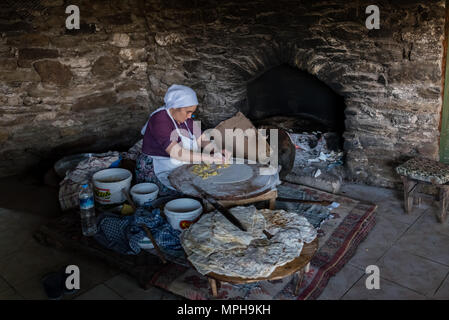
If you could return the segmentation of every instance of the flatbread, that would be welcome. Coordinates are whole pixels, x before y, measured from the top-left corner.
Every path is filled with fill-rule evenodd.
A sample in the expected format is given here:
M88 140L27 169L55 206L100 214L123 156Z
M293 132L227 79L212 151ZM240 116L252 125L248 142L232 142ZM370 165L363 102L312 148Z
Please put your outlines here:
M311 243L316 237L317 233L314 227L303 217L294 212L289 212L282 210L258 210L253 206L245 207L241 206L230 209L231 213L238 219L248 231L244 232L233 225L220 213L216 211L205 215L188 229L184 230L181 236L181 242L189 260L201 274L214 273L233 277L252 278L268 277L277 267L282 266L300 256L304 243ZM262 230L266 230L274 236L268 239Z

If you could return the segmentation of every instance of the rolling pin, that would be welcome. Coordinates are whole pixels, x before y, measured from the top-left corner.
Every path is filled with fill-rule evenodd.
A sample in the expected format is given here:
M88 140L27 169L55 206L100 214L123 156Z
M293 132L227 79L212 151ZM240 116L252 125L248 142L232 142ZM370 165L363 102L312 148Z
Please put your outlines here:
M192 186L200 193L203 198L213 205L218 212L219 212L234 225L241 230L246 232L247 230L246 229L241 223L228 209L223 206L215 199L204 190L201 188L195 185ZM264 230L262 231L269 240L273 237L268 231Z

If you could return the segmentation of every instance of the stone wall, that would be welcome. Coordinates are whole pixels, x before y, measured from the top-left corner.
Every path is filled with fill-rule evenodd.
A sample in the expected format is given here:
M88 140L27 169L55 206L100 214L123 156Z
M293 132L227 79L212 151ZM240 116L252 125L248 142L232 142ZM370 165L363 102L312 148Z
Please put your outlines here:
M368 30L365 26L365 9L373 1L264 1L192 1L162 0L72 1L80 7L82 27L78 32L67 32L63 26L66 16L64 1L41 1L41 9L2 11L0 23L1 40L0 45L0 175L12 174L58 152L131 145L150 111L160 106L166 89L173 83L190 85L197 91L200 102L198 116L203 122L203 128L213 126L246 107L246 84L274 66L287 63L316 76L345 98L346 106L345 139L347 179L382 186L393 186L399 181L392 168L414 154L437 158L441 102L441 86L445 6L443 1L377 1L381 17L380 30Z
M66 30L65 25L66 16L64 1L51 1L40 1L40 5L32 7L38 1L29 1L30 7L26 7L26 1L18 1L25 7L21 8L3 7L0 23L0 103L0 175L14 174L48 160L54 160L63 155L78 152L96 152L127 148L138 140L141 128L149 110L147 65L148 33L140 9L127 1L71 2L79 5L81 16L81 30Z

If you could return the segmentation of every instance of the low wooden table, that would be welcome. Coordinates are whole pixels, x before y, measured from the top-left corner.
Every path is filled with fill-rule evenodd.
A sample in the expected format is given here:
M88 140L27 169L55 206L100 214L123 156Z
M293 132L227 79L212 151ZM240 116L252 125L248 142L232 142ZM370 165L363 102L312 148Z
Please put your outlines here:
M227 208L237 206L242 206L255 203L264 201L268 201L268 209L274 210L276 205L276 201L278 194L277 189L273 189L254 197L250 197L245 199L227 200L219 200L220 204ZM213 206L206 202L205 207L206 212L214 210Z
M243 284L271 280L281 279L293 274L297 274L297 281L295 289L295 294L297 295L302 282L303 281L305 272L307 272L310 265L310 261L318 249L318 237L315 240L308 244L304 244L300 256L288 263L275 269L270 276L262 278L254 278L252 279L226 276L213 273L205 274L208 278L213 297L218 297L218 290L220 286L220 282L226 282L236 284Z

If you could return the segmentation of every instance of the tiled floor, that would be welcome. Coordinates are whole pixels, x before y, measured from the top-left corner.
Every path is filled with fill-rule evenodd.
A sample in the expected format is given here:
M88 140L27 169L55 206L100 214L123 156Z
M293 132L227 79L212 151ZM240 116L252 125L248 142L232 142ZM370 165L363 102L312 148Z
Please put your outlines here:
M370 201L378 204L377 215L377 223L366 239L360 245L352 259L347 264L336 276L332 278L319 299L342 299L347 300L364 299L449 299L449 222L442 224L438 223L435 216L437 209L429 197L425 198L420 207L415 207L411 215L405 215L402 205L402 192L387 189L365 186L345 184L339 191L351 197ZM365 272L367 265L375 265L379 267L380 275L380 289L367 289L365 284L368 276Z
M435 217L436 208L426 201L410 215L405 214L402 207L401 192L387 189L349 184L342 186L340 193L356 198L368 200L378 204L376 225L367 238L359 247L355 255L336 276L332 277L329 283L319 299L449 299L449 223L439 224ZM65 264L77 264L81 271L81 290L75 294L63 296L63 299L178 299L181 298L157 288L152 288L146 291L140 289L134 279L98 261L92 261L82 256L42 246L36 243L32 237L33 230L53 216L44 207L40 210L19 210L16 203L15 207L9 209L0 202L0 299L46 299L41 283L42 276L48 272L55 271ZM369 275L364 273L367 265L378 265L380 272L380 289L367 289L365 283ZM40 201L40 206L46 201Z

